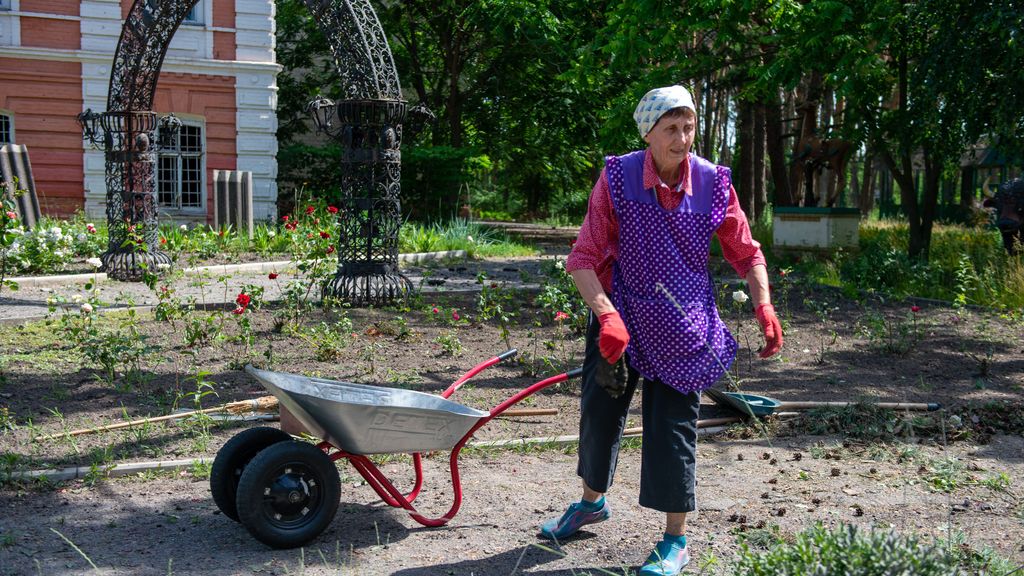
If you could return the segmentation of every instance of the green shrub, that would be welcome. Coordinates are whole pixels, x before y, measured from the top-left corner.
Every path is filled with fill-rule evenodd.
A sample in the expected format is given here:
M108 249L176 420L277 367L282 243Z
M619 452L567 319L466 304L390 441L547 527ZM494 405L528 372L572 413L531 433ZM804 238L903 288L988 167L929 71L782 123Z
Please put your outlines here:
M744 541L741 546L740 556L732 573L736 576L772 576L786 574L792 575L825 576L837 575L852 576L883 576L901 574L920 576L959 574L955 561L934 546L924 544L915 538L881 530L864 531L852 526L841 526L830 530L819 524L797 535L792 542L778 541L766 551L755 551Z

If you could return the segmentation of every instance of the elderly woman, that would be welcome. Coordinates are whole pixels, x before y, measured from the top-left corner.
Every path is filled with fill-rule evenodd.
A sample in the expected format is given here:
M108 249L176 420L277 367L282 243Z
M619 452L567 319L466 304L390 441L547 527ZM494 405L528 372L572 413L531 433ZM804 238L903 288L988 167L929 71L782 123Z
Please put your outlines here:
M570 505L564 515L541 524L540 535L560 541L577 532L581 527L609 519L612 511L604 495L612 485L621 437L631 399L638 384L642 389L643 443L639 505L666 513L664 536L641 568L640 574L677 575L689 561L686 537L686 513L695 510L696 425L701 391L716 383L735 359L737 344L718 315L708 265L711 236L717 234L726 260L748 282L756 316L767 342L759 355L765 359L782 348L782 331L770 300L765 260L731 186L730 171L690 153L696 127L696 112L690 92L679 85L650 90L639 102L634 117L647 149L608 159L590 198L587 215L566 267L592 312L587 335L581 403L580 442L577 473L582 479L582 499Z

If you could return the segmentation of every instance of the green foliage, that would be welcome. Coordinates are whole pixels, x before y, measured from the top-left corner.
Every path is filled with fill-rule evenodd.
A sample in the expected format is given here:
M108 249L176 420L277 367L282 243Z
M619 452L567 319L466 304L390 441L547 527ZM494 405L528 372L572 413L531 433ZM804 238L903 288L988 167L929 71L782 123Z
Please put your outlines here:
M457 148L449 146L419 146L402 150L402 198L404 211L414 220L427 220L437 218L449 218L458 214L462 205L470 201L468 196L470 188L476 186L495 167L489 157L469 148Z
M782 574L805 574L809 575L842 574L850 576L882 576L892 574L913 574L917 576L946 576L957 572L955 561L934 546L924 544L916 538L881 529L865 531L852 526L842 526L830 529L819 524L796 535L792 542L778 540L768 550L754 551L745 541L742 545L740 555L732 573L738 576L764 576Z
M305 338L309 342L315 347L314 358L319 361L329 362L337 360L341 357L342 351L350 345L355 339L355 335L352 331L353 327L352 322L349 318L344 317L330 324L323 322L309 329Z
M453 357L461 355L463 347L461 342L454 331L448 331L439 335L435 338L434 343L440 346L442 354Z
M907 224L888 221L861 223L858 251L841 252L818 259L804 259L793 266L815 282L841 286L856 291L876 292L898 298L912 296L945 300L958 305L973 304L1011 310L1024 309L1024 293L1019 287L1024 284L1024 256L1007 256L997 231L952 225L937 225L932 235L930 257L927 262L911 258L907 255L908 237Z

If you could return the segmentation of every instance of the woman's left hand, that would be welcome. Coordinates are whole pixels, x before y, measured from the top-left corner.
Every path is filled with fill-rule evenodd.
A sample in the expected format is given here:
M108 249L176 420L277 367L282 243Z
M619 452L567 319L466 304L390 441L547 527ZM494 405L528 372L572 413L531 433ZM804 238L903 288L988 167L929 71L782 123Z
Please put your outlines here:
M770 304L761 304L755 308L755 316L762 329L766 344L759 354L760 358L767 358L772 356L780 350L783 344L783 335L781 325L775 313L774 307Z

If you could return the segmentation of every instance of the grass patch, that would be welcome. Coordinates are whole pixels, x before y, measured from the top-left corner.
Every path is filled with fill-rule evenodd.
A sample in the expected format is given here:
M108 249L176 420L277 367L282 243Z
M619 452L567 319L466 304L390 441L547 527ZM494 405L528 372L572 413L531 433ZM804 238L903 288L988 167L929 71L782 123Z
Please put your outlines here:
M769 531L760 535L755 539L747 538L742 542L739 557L731 573L737 576L755 576L781 574L846 574L851 575L912 574L919 576L957 574L957 559L941 551L937 546L926 544L912 536L904 536L892 531L880 530L865 531L852 526L827 528L819 524L796 535L791 541L785 541L778 532Z
M862 291L900 297L914 296L942 300L961 305L971 304L1018 312L1024 306L1024 291L1019 290L1024 283L1024 256L1009 257L1003 247L1000 233L995 229L936 224L933 230L928 261L911 260L907 254L909 234L907 224L898 220L862 221L859 232L859 246L857 251L837 251L821 257L800 259L783 256L779 267L793 267L812 282L841 287L851 292ZM771 237L770 226L762 225L763 230L758 238Z

